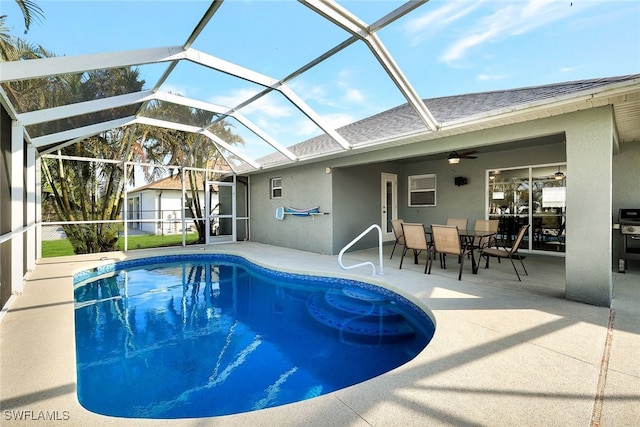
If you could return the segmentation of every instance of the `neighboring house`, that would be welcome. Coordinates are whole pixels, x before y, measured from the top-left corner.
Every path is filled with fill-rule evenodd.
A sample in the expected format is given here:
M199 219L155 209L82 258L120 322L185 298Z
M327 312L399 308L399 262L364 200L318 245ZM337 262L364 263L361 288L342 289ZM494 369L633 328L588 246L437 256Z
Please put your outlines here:
M188 179L185 184L186 202L183 204L182 183L178 175L161 179L138 188L128 191L127 196L128 203L126 216L129 221L129 230L137 230L151 234L164 234L181 233L183 228L183 205L184 207L185 228L189 231L195 230L191 213L188 207L191 202L191 189ZM198 193L203 209L205 205L205 191L202 183L198 183ZM212 194L212 208L217 204L217 194Z

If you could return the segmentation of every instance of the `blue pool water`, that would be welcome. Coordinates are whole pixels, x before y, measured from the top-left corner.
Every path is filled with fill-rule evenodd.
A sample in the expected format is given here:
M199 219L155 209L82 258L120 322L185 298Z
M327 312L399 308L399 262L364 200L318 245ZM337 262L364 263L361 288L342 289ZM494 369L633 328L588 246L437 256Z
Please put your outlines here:
M316 397L370 379L412 360L428 343L434 334L433 322L419 307L395 293L373 285L350 280L283 273L260 267L236 256L203 254L152 258L118 263L81 273L74 278L78 399L85 408L104 415L137 418L183 418L216 416L251 411Z

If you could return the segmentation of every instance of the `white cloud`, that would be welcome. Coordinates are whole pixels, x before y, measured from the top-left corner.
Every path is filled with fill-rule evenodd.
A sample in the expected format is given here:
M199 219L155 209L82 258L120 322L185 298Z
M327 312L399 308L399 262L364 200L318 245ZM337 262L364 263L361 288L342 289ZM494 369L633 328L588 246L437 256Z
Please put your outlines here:
M441 57L442 61L449 63L462 58L466 51L473 47L481 44L494 38L499 34L496 27L486 29L484 32L480 33L471 34L460 39L447 49L447 50Z
M502 75L494 74L481 74L477 75L477 80L482 81L501 80L509 77L508 75L500 74Z
M275 99L278 95L274 96L266 95L244 107L240 112L246 115L252 114L256 114L270 118L285 118L290 116L294 107L287 105L287 101ZM223 94L215 96L210 99L212 103L224 106L233 107L245 101L255 95L257 91L250 89L240 89L227 94Z
M329 88L326 83L316 84L309 84L305 80L299 79L289 83L289 86L295 93L304 98L306 103L314 102L318 104L331 106L336 103L329 93Z
M160 89L164 92L172 93L172 94L184 96L189 96L187 92L188 90L189 89L183 86L177 86L173 85L163 84Z
M467 2L455 2L449 2L445 5L435 10L426 13L408 21L403 28L413 45L417 45L431 38L435 35L443 31L457 21L466 16L482 4L480 1L471 3Z
M298 139L302 140L307 139L318 134L320 131L318 127L310 120L299 120L294 128L295 130L295 135ZM288 131L291 129L287 129Z
M301 140L305 140L319 134L323 131L310 120L301 120L293 127L287 127L287 131L290 132L292 128L296 129L294 134ZM344 113L337 113L335 114L331 114L323 115L322 118L327 125L333 130L354 122L356 120L352 115Z
M355 78L352 70L346 68L339 71L335 80L314 84L308 84L308 82L301 79L296 80L289 85L298 95L303 95L306 102L320 106L335 108L343 108L346 106L361 106L365 104L366 100L365 94L361 90L356 87L357 83L354 83Z
M355 87L353 83L353 75L347 68L338 72L335 80L318 84L310 84L302 79L297 79L287 84L293 91L304 99L320 116L326 125L333 129L339 128L356 120L352 114L344 113L345 109L350 110L354 105L359 107L365 104L366 98L362 91ZM315 123L302 114L298 113L295 106L275 92L270 95L261 98L244 107L240 112L249 118L254 124L285 145L304 140L317 135L322 132ZM222 106L233 107L255 95L256 91L249 88L230 92L213 97L208 101ZM339 110L339 112L326 114L322 110Z
M563 73L571 72L579 70L579 67L563 67L558 70Z
M337 113L335 114L330 114L323 117L330 126L335 129L339 128L348 124L352 123L356 120L352 115L344 113Z
M365 96L364 95L360 90L352 88L348 88L345 95L345 100L350 103L361 103L365 100Z
M570 6L570 2L554 0L530 0L526 2L492 2L486 4L500 7L492 12L472 22L465 21L466 29L460 32L460 36L447 48L440 58L442 62L451 63L463 59L470 49L489 42L493 42L517 35L523 34L578 13L589 7L593 6L595 2L573 2L577 5Z

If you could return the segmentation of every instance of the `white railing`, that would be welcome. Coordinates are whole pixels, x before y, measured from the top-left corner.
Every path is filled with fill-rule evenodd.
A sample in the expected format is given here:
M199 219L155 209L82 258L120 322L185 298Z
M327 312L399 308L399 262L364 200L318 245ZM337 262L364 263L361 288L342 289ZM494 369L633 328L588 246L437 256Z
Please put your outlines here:
M374 228L378 230L379 254L379 270L378 275L383 275L383 261L382 238L382 231L380 226L376 224L373 224L359 235L355 238L340 251L338 258L338 262L340 267L345 270L351 269L367 265L370 265L373 270L372 276L376 276L376 270L375 266L372 262L368 261L353 265L348 267L343 264L342 259L343 254L363 237L370 232Z

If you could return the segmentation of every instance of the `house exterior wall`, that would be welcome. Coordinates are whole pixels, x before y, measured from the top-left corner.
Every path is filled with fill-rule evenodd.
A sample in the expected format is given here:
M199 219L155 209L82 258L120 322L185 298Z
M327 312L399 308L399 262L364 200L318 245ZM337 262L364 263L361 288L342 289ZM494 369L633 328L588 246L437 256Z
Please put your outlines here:
M325 170L326 164L318 163L280 170L269 171L251 176L250 185L250 224L252 241L325 254L333 254L332 233L334 221L341 220L333 210L332 187L333 173L327 174ZM302 217L288 215L282 220L277 220L275 216L276 208L283 207L308 208L319 204L321 212L329 212L329 215ZM275 177L282 177L282 197L277 199L270 198L270 179Z
M443 222L450 216L473 218L485 218L485 173L487 169L554 163L567 161L567 231L566 270L567 298L607 307L611 303L613 246L612 237L613 203L622 206L640 202L640 196L623 193L616 197L612 194L613 154L613 115L609 106L537 120L430 141L339 157L312 164L252 175L252 240L261 242L317 252L335 254L354 237L373 223L380 223L380 172L398 173L399 216L408 221L431 223ZM564 135L567 142L505 151L487 152L475 160L467 160L451 167L445 160L415 161L408 160L429 154L487 146L549 135ZM437 173L437 206L432 208L408 208L407 203L407 177L411 174ZM637 188L639 147L633 143L623 146L624 158L616 159L615 185L618 189ZM323 207L324 199L331 208L331 221L316 223L310 218L287 218L278 225L273 217L276 206L304 207L319 204ZM269 177L282 176L285 194L282 200L269 200ZM468 185L458 188L454 183L454 176L468 177ZM356 248L375 246L375 237L366 237ZM332 167L332 174L323 173L326 166Z
M162 234L178 233L182 231L182 195L181 191L169 190L163 190L161 200L161 216L164 221L162 225ZM192 221L189 217L186 222L185 226L188 227L192 225ZM203 201L204 199L203 193L199 196ZM188 215L188 211L184 214Z
M140 196L140 219L143 220L140 224L140 230L147 233L156 234L180 233L182 229L182 192L177 190L148 190L134 193L129 193L128 198ZM192 226L193 222L191 218L187 218L186 227ZM200 192L200 198L204 202L204 192ZM217 203L216 196L213 196L213 205ZM161 228L157 221L164 220Z
M612 271L611 267L612 249L612 167L614 130L613 111L608 106L582 112L579 116L580 120L574 120L567 127L567 212L566 241L567 249L565 265L566 285L566 298L601 306L609 306L612 300Z
M381 173L389 173L399 175L402 170L401 165L390 162L386 162L340 168L333 168L333 197L334 201L333 210L333 242L332 253L336 254L372 224L380 224L382 212L381 199ZM378 234L372 231L366 235L349 250L356 250L373 247L378 244Z
M399 208L401 217L407 222L421 222L425 224L444 224L448 218L469 218L469 227L472 227L475 219L484 219L486 215L486 170L497 169L551 163L564 162L566 158L564 144L550 144L544 146L543 151L539 147L480 154L477 159L469 160L462 160L458 165L449 165L445 159L417 162L405 165L404 171L399 180L399 190L401 203ZM422 174L436 174L437 183L436 206L430 207L408 207L408 176ZM455 186L454 179L458 176L466 177L468 183L463 186Z
M140 220L154 220L158 219L157 206L157 198L156 191L147 191L137 194L140 198ZM153 222L140 222L140 230L147 233L155 234L158 230L157 223Z

